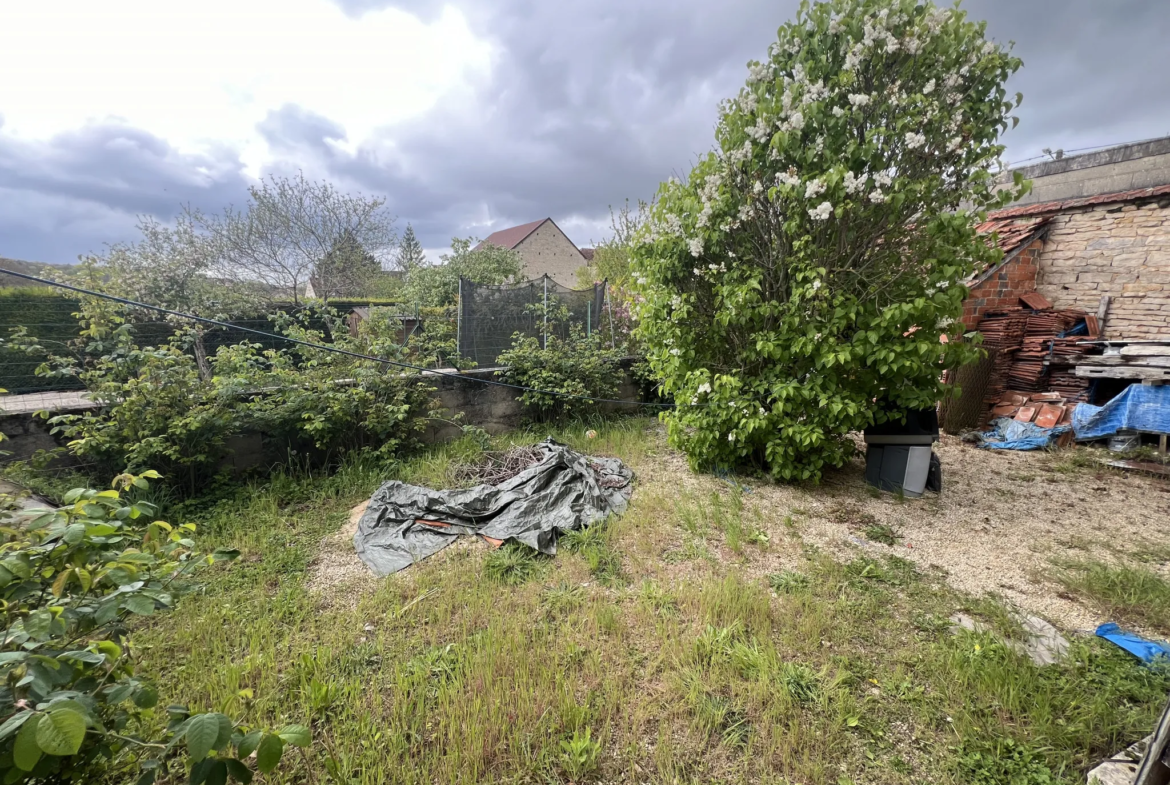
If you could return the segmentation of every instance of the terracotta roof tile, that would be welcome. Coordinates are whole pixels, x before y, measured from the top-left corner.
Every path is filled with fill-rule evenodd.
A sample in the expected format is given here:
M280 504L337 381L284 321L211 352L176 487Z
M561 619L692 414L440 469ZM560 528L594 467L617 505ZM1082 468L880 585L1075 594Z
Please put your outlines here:
M532 222L494 232L476 246L477 250L488 244L508 249L514 249L544 223L552 219L546 218Z
M984 235L996 235L998 248L1008 255L1033 238L1036 232L1050 221L1049 217L1043 216L1028 218L1017 220L1010 218L993 218L989 214L989 220L977 227L977 232Z
M1058 201L1023 205L1002 209L988 214L989 222L1009 218L1054 213L1073 208L1131 201L1144 198L1170 195L1170 184L1160 186Z

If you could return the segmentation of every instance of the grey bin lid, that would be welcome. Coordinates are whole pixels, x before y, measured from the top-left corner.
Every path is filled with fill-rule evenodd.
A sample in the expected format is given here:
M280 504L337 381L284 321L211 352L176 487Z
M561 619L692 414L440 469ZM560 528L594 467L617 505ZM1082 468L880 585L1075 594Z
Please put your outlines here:
M891 445L914 446L929 446L940 439L938 435L926 434L875 435L867 434L863 437L867 445Z

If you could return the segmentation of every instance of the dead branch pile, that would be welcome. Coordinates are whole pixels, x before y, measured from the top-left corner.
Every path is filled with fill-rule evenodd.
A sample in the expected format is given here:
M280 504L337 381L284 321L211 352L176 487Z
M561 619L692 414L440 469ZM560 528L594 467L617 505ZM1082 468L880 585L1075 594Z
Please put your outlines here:
M486 451L476 463L458 465L451 474L457 485L461 487L483 484L498 485L514 477L543 458L543 452L536 446L518 446L506 451Z

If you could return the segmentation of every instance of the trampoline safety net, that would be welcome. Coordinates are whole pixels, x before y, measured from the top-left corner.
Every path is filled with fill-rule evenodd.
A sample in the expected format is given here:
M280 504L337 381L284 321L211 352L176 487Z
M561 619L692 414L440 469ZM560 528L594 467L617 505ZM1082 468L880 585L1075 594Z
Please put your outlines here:
M595 284L591 289L575 290L559 285L546 275L538 279L510 285L479 285L461 277L459 293L458 343L460 355L475 362L479 368L495 367L500 354L511 348L514 334L540 338L546 334L566 339L574 325L579 325L583 335L600 328L605 300L606 284ZM568 317L560 320L552 316L563 307L567 309ZM546 313L551 315L547 323L544 317Z

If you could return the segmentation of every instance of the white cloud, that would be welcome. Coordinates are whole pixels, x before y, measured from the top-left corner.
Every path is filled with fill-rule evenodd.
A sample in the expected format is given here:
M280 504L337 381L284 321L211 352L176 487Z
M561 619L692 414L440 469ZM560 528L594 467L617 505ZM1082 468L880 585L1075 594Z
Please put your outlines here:
M34 140L112 116L161 136L183 151L200 150L213 141L241 148L249 167L256 170L268 154L254 127L272 109L295 103L344 126L351 150L376 129L425 112L446 94L491 71L492 46L474 36L461 12L449 6L430 25L393 7L350 18L329 0L205 0L196 4L167 0L62 0L7 5L0 28L0 106L5 132Z

